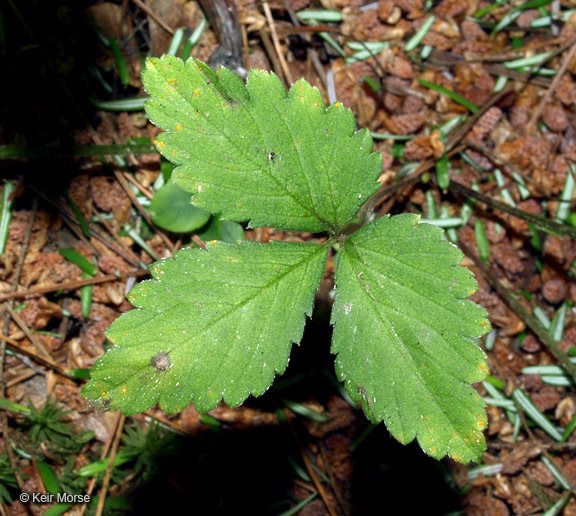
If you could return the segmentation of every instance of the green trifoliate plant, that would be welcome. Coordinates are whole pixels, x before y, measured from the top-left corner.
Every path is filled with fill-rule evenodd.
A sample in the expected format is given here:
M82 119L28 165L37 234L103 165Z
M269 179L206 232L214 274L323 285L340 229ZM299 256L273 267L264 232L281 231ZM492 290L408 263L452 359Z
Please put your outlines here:
M448 455L462 463L479 459L485 447L483 432L487 424L483 401L471 385L486 378L487 366L477 338L490 329L485 310L467 299L478 288L472 273L459 265L463 254L443 237L443 230L420 222L415 214L382 217L352 233L350 224L366 200L378 190L382 163L367 130L355 131L354 115L337 102L327 108L318 89L299 79L287 93L276 74L251 69L246 83L225 67L215 73L199 60L168 57L149 59L142 79L149 93L145 109L153 122L165 131L155 141L160 153L177 165L171 180L191 194L194 206L230 220L247 221L250 227L272 226L276 229L324 233L329 237L322 243L209 243L206 249L184 249L150 267L153 279L141 283L128 294L134 307L112 324L106 335L114 345L94 366L83 394L98 405L135 415L158 403L168 414L180 411L192 402L201 413L211 410L222 401L236 407L250 395L260 396L287 367L291 346L301 340L306 317L310 316L330 248L337 246L332 352L336 355L336 372L354 401L360 402L372 423L384 422L393 436L404 444L416 438L424 451L436 459Z

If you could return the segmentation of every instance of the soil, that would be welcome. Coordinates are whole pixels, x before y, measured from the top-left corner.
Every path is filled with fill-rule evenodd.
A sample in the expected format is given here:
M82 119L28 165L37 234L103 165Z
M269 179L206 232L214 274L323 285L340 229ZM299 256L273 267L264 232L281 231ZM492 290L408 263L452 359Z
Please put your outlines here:
M576 438L570 430L576 415L574 380L567 372L565 385L554 385L544 376L524 372L528 366L562 365L576 347L576 259L574 195L565 188L576 171L576 7L573 0L489 3L481 0L383 0L367 4L362 0L234 1L239 24L214 20L216 2L157 0L13 3L2 5L0 145L16 148L11 159L0 151L1 190L9 189L12 215L5 248L0 257L1 399L40 409L50 400L70 412L62 420L76 432L91 430L95 435L72 454L33 439L21 413L2 404L0 450L16 473L17 486L6 483L0 466L0 514L43 514L55 504L20 503L19 492L47 492L46 463L66 491L68 474L78 493L93 495L94 503L69 506L65 514L155 514L160 511L220 514L343 514L442 514L487 515L576 514L576 502L569 492L576 482ZM448 235L465 253L463 264L473 271L480 288L471 298L487 309L494 331L482 340L497 393L508 402L519 388L554 427L567 432L563 440L553 438L516 402L517 427L508 409L488 404L487 450L477 466L428 458L415 443L402 447L382 425L371 425L356 404L347 402L335 378L330 350L333 268L328 267L301 345L294 348L288 370L265 395L234 409L222 405L203 417L191 406L171 417L156 407L133 418L92 408L80 394L84 382L69 371L89 369L108 346L104 332L119 315L132 308L124 296L134 283L145 277L152 257L124 228L135 228L156 257L169 258L176 249L200 243L198 236L173 234L152 226L142 200L151 198L161 169L160 155L151 150L121 156L97 155L97 145L151 144L159 130L147 122L143 111L100 110L97 102L144 97L140 76L144 56L159 56L168 51L175 29L184 27L188 37L207 15L209 22L191 56L241 72L254 67L274 71L287 86L302 77L318 87L327 103L337 100L354 112L358 125L375 133L374 149L384 155L380 190L370 202L375 216L411 212L430 219L461 218ZM157 424L169 445L135 459L91 480L69 474L99 459L121 455L131 430L150 431ZM260 242L314 238L266 228L245 229L245 239ZM58 251L69 247L96 264L96 276L88 278ZM339 21L303 22L295 12L308 9L334 11ZM355 62L350 42L387 42ZM435 20L412 51L405 47L432 15ZM556 340L542 325L564 314ZM91 284L92 301L87 314L80 289ZM290 410L284 400L297 401L313 418ZM495 398L485 383L475 385L482 397ZM541 21L549 12L568 14L547 24ZM445 135L442 129L460 115L459 124ZM447 170L435 172L444 155L449 157ZM523 67L515 61L545 55ZM456 97L437 91L429 82L455 93ZM241 41L242 49L230 47L230 41ZM99 498L110 503L97 508Z

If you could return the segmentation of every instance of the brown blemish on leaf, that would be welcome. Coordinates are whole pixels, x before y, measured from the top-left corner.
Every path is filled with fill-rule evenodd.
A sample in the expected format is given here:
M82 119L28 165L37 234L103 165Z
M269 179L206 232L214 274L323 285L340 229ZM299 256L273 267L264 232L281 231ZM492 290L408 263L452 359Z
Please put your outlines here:
M171 362L168 353L162 351L158 353L151 358L150 363L156 370L161 371L167 371L171 366Z

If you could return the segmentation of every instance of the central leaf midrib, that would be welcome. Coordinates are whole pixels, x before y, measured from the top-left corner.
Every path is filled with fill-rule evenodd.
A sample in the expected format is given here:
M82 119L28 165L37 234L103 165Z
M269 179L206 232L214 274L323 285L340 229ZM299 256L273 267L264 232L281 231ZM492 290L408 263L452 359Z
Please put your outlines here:
M254 293L238 304L212 321L196 333L192 333L187 340L192 340L212 327L238 309L244 306L257 297L264 291L274 284L279 282L286 276L291 273L304 264L309 261L320 251L326 249L326 244L322 245L308 244L300 244L312 247L313 246L318 249L315 249L302 260L297 263L280 275L275 277L269 282L261 287ZM134 372L134 373L127 378L131 378L147 368L151 365L149 363ZM156 313L151 319L158 317L166 317L172 308L171 308L159 314ZM186 344L182 343L175 346L166 351L168 354ZM121 381L113 385L113 389L125 382ZM142 310L151 310L146 308L142 308Z
M358 264L363 263L357 251L354 249L347 248L349 258L348 260L356 278L361 285L361 291L369 298L372 303L374 313L384 326L388 326L391 322L383 319L377 308L380 303L370 291L363 286L362 281L358 276L360 271L354 266L354 259L355 257ZM427 392L432 395L432 398L436 401L434 394L430 389L418 368L414 365L414 360L405 360L407 364L413 372ZM450 421L451 426L461 438L461 442L465 442L449 414L444 409L441 405L436 402L435 404L438 409L444 416L446 420ZM456 379L458 381L464 385L469 387L469 383Z
M224 132L214 123L210 119L203 116L204 120L222 136L238 151L244 156L249 156L248 160L254 164L254 168L262 172L277 186L284 190L289 197L306 212L312 214L324 226L326 230L331 229L332 225L319 215L313 203L311 208L305 205L281 182L265 167L261 167L260 163L255 163L250 156L240 147L237 144L240 140L233 138ZM178 93L185 103L195 110L197 109L186 97L182 92L177 81L173 88ZM245 102L240 102L234 108L244 107L246 111L254 121L253 113L247 107ZM262 143L262 133L256 123L255 125L260 135L260 143ZM158 67L161 75L165 78L164 69ZM165 129L168 134L172 133L171 129ZM198 112L203 114L199 109ZM296 152L299 156L297 149Z

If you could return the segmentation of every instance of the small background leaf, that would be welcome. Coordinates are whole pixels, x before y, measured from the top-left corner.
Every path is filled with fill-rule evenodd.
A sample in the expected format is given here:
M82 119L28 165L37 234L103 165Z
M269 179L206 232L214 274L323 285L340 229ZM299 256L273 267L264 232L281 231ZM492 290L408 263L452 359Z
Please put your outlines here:
M234 221L222 220L217 217L212 217L209 223L199 232L197 234L202 240L207 241L218 240L231 243L236 243L236 242L244 239L244 230L242 226Z
M183 190L172 182L168 182L156 191L149 208L151 217L155 224L162 228L175 233L186 233L194 231L204 226L210 217L210 214L192 205L190 194Z

